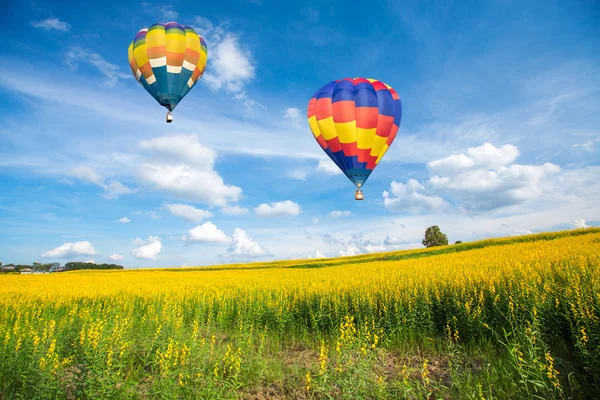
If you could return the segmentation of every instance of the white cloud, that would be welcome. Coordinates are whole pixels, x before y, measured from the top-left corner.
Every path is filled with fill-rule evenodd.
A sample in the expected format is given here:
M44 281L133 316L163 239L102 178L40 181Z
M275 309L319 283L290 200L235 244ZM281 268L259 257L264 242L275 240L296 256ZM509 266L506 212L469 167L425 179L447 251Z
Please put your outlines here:
M85 166L79 166L81 167L76 167L70 170L70 175L76 178L85 183L93 183L100 186L104 186L104 180L93 168Z
M406 184L393 181L389 190L383 193L385 207L392 211L407 211L416 212L420 211L439 212L450 208L451 201L459 210L472 211L486 211L523 203L536 199L542 195L544 182L551 176L561 172L560 166L550 163L539 165L522 165L513 163L519 155L517 147L507 144L497 148L488 142L480 146L468 148L466 154L456 154L427 163L432 176L423 184L411 178Z
M124 259L124 255L118 254L113 254L108 257L108 258L113 261L122 261Z
M318 224L319 220L318 218L313 218L312 223L314 224Z
M434 191L445 191L452 194L460 203L461 207L470 210L488 210L533 200L542 194L541 183L550 176L561 171L560 166L550 163L546 163L542 165L527 165L511 164L519 155L518 149L511 145L504 145L498 148L488 143L481 146L467 149L468 155L463 154L453 155L427 164L434 175L425 184Z
M572 148L581 148L587 151L591 152L595 150L595 143L600 142L600 139L590 139L583 143L574 144Z
M41 256L43 258L67 258L75 256L83 255L88 256L97 254L97 252L92 244L88 241L82 241L80 242L70 243L65 243L58 247L48 251L44 252Z
M233 242L233 246L227 250L227 254L223 255L223 257L230 257L246 259L268 256L270 255L268 251L256 242L243 230L239 228L236 228L233 233L232 238Z
M239 187L224 184L222 178L213 170L206 171L197 169L186 165L168 165L142 164L140 168L140 174L142 179L150 183L157 189L165 191L182 198L206 203L210 205L224 206L231 201L237 201L242 193Z
M124 195L135 193L135 190L130 188L122 183L117 181L112 180L107 184L103 186L105 192L103 195L104 198L109 200L118 198L119 196Z
M343 257L348 256L352 256L361 254L362 252L356 245L352 244L345 246L345 249L341 250L338 252L338 256Z
M182 198L206 203L210 205L225 206L230 202L238 201L242 191L239 187L226 184L214 168L216 154L213 150L201 145L196 136L189 136L177 135L175 136L166 136L140 142L139 147L144 150L153 153L152 163L144 163L140 166L139 173L141 178L152 185L156 189L161 190Z
M384 205L389 211L400 212L409 211L414 213L423 211L432 212L438 212L448 207L448 203L440 197L422 193L425 188L417 180L411 179L405 184L394 181L391 183L389 191L384 191L382 195L384 199Z
M56 30L66 32L70 32L71 25L54 17L53 17L40 21L34 21L31 23L33 27L42 29L47 30Z
M336 210L329 212L329 216L333 218L338 218L351 216L353 214L349 211L345 211Z
M388 235L384 240L384 245L389 246L393 246L406 244L409 243L405 240L394 235Z
M438 174L444 176L452 175L461 172L474 169L497 170L504 168L505 165L513 162L519 155L518 147L508 144L504 145L498 148L489 143L486 143L480 146L468 148L467 155L463 154L457 154L438 160L432 161L427 164L433 174Z
M161 252L162 245L159 237L149 236L146 241L140 238L136 238L133 243L139 246L132 251L133 256L138 259L156 259L157 255Z
M126 217L121 217L123 218L118 219L116 222L124 224L125 223L130 223L131 221L130 219Z
M90 263L95 264L95 261L91 259L84 262L86 263Z
M326 258L326 256L318 250L314 251L316 252L310 253L310 254L305 257L309 259L318 258Z
M222 207L221 212L226 215L235 216L247 214L249 212L248 208L235 205L231 206Z
M164 6L160 7L160 11L164 18L168 20L167 22L169 22L173 21L177 19L179 14L175 11L171 5L166 5L168 6Z
M328 159L329 160L320 160L316 168L318 171L322 171L330 175L339 175L343 174L343 173L340 169L332 160Z
M200 222L205 219L214 216L211 212L194 207L189 205L183 204L164 204L162 208L169 211L172 215L184 218L186 221L195 222Z
M153 139L140 141L138 147L145 151L153 153L153 160L170 161L176 160L198 168L204 170L210 170L214 168L214 163L217 156L215 151L199 143L199 139L197 135L171 135L159 137Z
M589 226L587 224L585 219L578 219L573 222L573 223L576 228L588 228Z
M210 222L207 222L203 224L189 230L187 235L183 236L182 239L187 241L202 242L213 243L230 244L233 240L222 231L217 228L217 226Z
M526 229L515 229L509 234L512 236L517 236L528 235L534 233L530 230Z
M270 204L262 204L255 208L254 207L254 211L258 216L262 217L285 216L296 216L300 214L301 210L300 206L296 203L287 199L286 201L269 203Z
M68 171L69 175L76 178L84 183L92 183L104 189L103 197L108 200L115 199L122 195L128 195L136 192L136 190L132 189L118 181L112 180L105 184L105 179L92 168L87 166L79 166Z
M294 179L305 181L307 178L307 171L306 171L302 169L295 169L290 172L289 176Z
M122 79L128 79L133 78L131 74L121 72L120 68L117 64L113 64L104 59L103 57L98 54L82 48L78 46L73 46L68 50L66 57L66 62L72 71L77 71L79 62L86 63L91 65L98 69L99 73L103 75L105 79L104 83L108 86L114 86Z
M290 120L295 126L299 126L302 116L302 114L300 110L296 108L287 108L284 112L284 118Z

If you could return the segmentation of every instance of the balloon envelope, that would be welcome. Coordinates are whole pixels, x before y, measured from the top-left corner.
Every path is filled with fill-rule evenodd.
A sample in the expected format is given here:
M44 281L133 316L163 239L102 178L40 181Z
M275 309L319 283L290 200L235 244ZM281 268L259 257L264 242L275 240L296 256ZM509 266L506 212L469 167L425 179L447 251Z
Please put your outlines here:
M139 31L129 46L128 55L130 66L133 74L146 90L163 106L172 111L203 74L207 63L207 48L204 39L197 34L193 28L181 25L175 22L171 22L164 24L158 23Z
M399 96L389 85L373 79L355 78L332 81L315 92L308 105L308 123L315 138L323 150L354 184L360 189L378 164L396 137L402 117L402 108Z

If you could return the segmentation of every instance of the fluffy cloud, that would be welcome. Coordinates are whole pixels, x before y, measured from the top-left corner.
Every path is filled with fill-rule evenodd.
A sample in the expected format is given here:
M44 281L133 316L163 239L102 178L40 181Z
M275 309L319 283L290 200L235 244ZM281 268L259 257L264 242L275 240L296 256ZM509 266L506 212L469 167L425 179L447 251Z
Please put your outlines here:
M349 211L345 211L336 210L329 212L329 216L333 218L338 218L351 216L353 214Z
M124 255L118 254L113 254L108 257L108 258L113 261L122 261L124 259Z
M104 84L108 86L115 86L119 81L119 80L132 78L132 74L121 72L120 68L118 65L110 63L98 54L80 47L74 46L69 49L66 56L66 62L72 71L77 71L79 63L86 63L91 65L96 68L105 79Z
M119 219L116 222L124 224L122 223L130 223L131 221L130 219L126 217L123 217Z
M227 26L223 24L217 25L213 24L210 20L202 17L196 17L194 24L195 30L206 40L208 49L211 59L206 72L204 73L202 81L206 82L212 90L218 90L223 89L232 94L239 100L246 99L245 85L255 78L255 67L251 53L248 49L241 45L239 37L235 34L228 31Z
M496 147L488 142L480 146L468 148L465 154L456 154L427 163L431 176L424 184L412 179L405 184L393 181L389 191L383 193L385 207L392 211L407 211L416 212L421 211L438 212L449 208L451 200L460 209L470 211L487 211L534 200L542 195L544 183L553 175L558 174L561 170L559 166L551 163L540 165L527 165L513 164L519 155L518 147L508 144Z
M409 243L409 242L405 240L394 235L388 235L384 240L384 245L388 246L392 246L401 245Z
M159 160L163 162L172 162L174 159L202 170L212 170L214 167L214 163L217 155L215 151L199 143L197 135L172 135L159 137L153 139L141 141L138 145L139 149L149 152L153 154L153 160Z
M226 215L234 216L247 214L249 212L248 208L235 205L233 206L228 206L221 208L221 212Z
M93 246L89 241L80 241L82 242L69 243L65 243L58 247L48 251L44 252L41 256L43 258L69 258L75 256L86 255L84 256L94 255L98 253Z
M187 221L194 222L200 222L205 219L214 216L211 212L194 207L189 205L183 204L164 204L162 208L169 211L172 215L180 217Z
M589 227L587 224L585 219L577 219L579 220L575 220L573 223L576 228L587 228Z
M139 246L132 251L133 256L138 259L155 259L162 249L162 245L159 237L149 236L146 241L138 237L134 240L134 244Z
M298 126L300 121L301 121L302 115L301 111L299 109L295 108L287 108L284 112L283 114L284 118L290 120L294 125Z
M256 242L242 229L236 228L232 234L233 245L223 257L229 257L247 259L268 256L270 255L267 249L261 246Z
M424 194L424 186L414 179L410 179L406 184L394 181L391 183L389 191L383 191L384 205L389 211L399 212L407 211L414 212L426 211L431 212L437 212L447 207L448 203L442 198L437 196Z
M316 252L310 253L310 254L305 257L309 259L318 258L326 258L326 256L318 250L314 251Z
M42 29L47 30L56 30L66 32L70 32L71 25L54 17L53 17L40 21L34 21L31 23L33 27Z
M262 204L255 208L254 207L254 212L259 216L263 217L284 216L296 216L300 214L301 210L300 206L296 203L289 200L271 203L267 204Z
M326 174L333 175L340 175L344 173L340 170L340 169L334 162L329 159L327 160L320 160L316 168L318 172L319 171L325 172Z
M189 230L187 235L183 236L183 240L197 242L228 244L232 243L232 239L228 236L222 231L217 228L217 226L210 222L207 222Z
M239 187L226 184L214 168L216 154L213 150L201 145L196 136L187 136L177 135L157 138L140 142L140 149L153 153L152 162L143 163L139 170L140 177L156 189L161 190L182 198L206 203L210 205L225 206L230 202L238 201L242 191Z

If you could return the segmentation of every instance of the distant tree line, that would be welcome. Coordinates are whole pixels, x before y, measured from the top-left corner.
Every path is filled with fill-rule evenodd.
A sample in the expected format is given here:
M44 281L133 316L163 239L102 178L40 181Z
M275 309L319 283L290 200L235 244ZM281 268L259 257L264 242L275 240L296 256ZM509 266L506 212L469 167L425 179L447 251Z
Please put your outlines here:
M35 262L31 265L23 264L2 264L0 261L0 273L10 273L19 272L25 269L30 269L34 272L58 272L78 270L124 270L123 266L115 264L98 264L86 262L71 262L67 263L63 266L59 263L56 262L52 263L41 263Z
M79 270L89 270L87 269L96 270L121 270L125 268L120 265L102 263L104 264L99 264L83 262L70 262L65 264L64 271Z

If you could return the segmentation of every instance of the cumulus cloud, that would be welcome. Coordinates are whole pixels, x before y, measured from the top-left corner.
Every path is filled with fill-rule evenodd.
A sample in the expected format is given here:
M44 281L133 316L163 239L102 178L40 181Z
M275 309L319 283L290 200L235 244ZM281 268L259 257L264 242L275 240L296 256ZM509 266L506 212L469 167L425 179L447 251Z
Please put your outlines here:
M249 212L248 208L235 205L233 206L228 206L221 208L221 212L226 215L234 216L247 214Z
M333 218L338 218L351 216L353 214L349 211L345 211L336 210L329 212L329 216Z
M216 154L213 150L201 145L196 136L174 135L176 136L166 136L140 142L139 147L143 150L153 154L151 162L142 163L139 170L140 177L154 188L182 198L206 203L210 205L225 206L230 202L238 201L242 191L239 187L226 184L214 168Z
M425 194L423 185L414 179L410 179L406 184L394 181L391 183L389 191L384 191L382 195L384 199L384 205L389 211L400 212L406 211L413 212L420 212L424 211L431 212L437 212L442 210L450 205L445 200L438 196Z
M231 257L235 258L248 259L267 256L270 256L269 251L256 242L242 229L236 228L232 234L233 245L223 257Z
M576 228L587 228L589 227L587 224L585 219L577 219L579 220L575 220L573 223Z
M124 259L124 255L118 254L113 254L108 257L108 258L113 261L122 261Z
M329 159L327 160L320 160L316 168L318 172L319 171L325 172L326 174L333 175L340 175L344 173L340 170L340 169L334 162Z
M89 50L84 49L78 46L73 46L68 51L66 57L66 62L73 72L78 70L79 63L86 63L96 68L104 78L104 84L107 86L115 86L121 79L129 79L133 76L129 73L121 72L120 67L116 64L111 63L106 60L100 55Z
M139 246L132 251L133 256L138 259L155 259L160 252L162 248L160 237L150 236L145 240L138 237L134 240L134 244Z
M255 208L254 207L254 212L259 216L263 217L284 216L298 216L301 212L301 207L296 203L287 199L286 201L269 203L270 204L262 204Z
M118 219L116 222L124 224L125 223L130 223L131 221L130 219L126 217L121 217L123 218Z
M110 180L107 184L101 186L104 188L105 192L103 195L104 198L110 200L115 199L123 195L133 194L135 190L128 187L120 182L114 180Z
M92 183L103 187L104 182L104 178L101 177L93 168L85 166L81 166L70 169L70 175L85 183Z
M217 228L217 226L210 222L207 222L203 224L189 230L187 235L184 235L182 239L187 241L194 242L216 243L225 244L230 244L233 240L222 231Z
M453 155L427 164L434 175L427 181L427 185L434 190L450 192L461 204L463 208L473 210L488 210L532 200L540 196L542 192L540 184L550 176L561 171L560 166L550 163L546 163L542 165L526 165L512 164L519 155L518 149L511 145L504 145L498 148L489 143L483 145L467 149L467 154Z
M305 257L309 259L318 258L326 258L326 256L318 250L314 251L316 252L310 253L310 254Z
M62 245L51 250L45 252L40 256L43 258L69 258L75 256L79 256L83 255L88 256L97 254L97 252L93 245L88 241L81 241L79 242L71 243L69 242Z
M33 27L38 28L45 30L56 30L66 32L70 32L71 25L54 17L39 21L34 21L31 23Z
M427 163L431 176L423 184L411 178L406 184L393 181L389 190L383 193L385 207L392 211L408 211L415 212L422 211L435 212L444 210L450 207L451 201L459 209L470 211L487 211L534 200L542 195L544 181L561 171L560 166L550 163L539 165L522 165L514 163L519 155L518 147L508 144L496 147L488 142L480 146L468 148L465 154L456 154Z
M205 219L214 216L211 212L194 207L189 205L183 204L164 204L162 209L168 210L172 215L180 217L187 221L194 222L200 222Z

